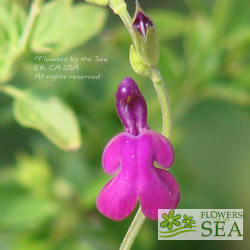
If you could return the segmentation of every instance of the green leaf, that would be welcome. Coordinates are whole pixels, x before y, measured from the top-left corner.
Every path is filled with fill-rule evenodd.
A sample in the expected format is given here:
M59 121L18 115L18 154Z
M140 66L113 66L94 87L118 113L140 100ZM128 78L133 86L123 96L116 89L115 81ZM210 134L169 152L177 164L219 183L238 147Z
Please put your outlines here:
M200 57L208 50L213 49L213 32L211 24L211 21L207 18L203 16L194 16L193 18L188 20L187 24L187 28L185 32L185 36L184 47L186 53L189 60L192 60L193 58Z
M205 1L195 0L184 0L185 3L189 10L193 13L207 14L208 12L208 8L209 10L208 6Z
M57 55L62 54L84 43L98 33L104 26L107 15L107 13L105 9L84 3L75 4L70 7L68 0L57 0L59 1L48 2L45 6L39 20L34 36L32 47L35 52L53 52Z
M247 91L247 89L242 88L237 84L239 83L233 84L229 84L225 85L218 83L214 84L209 84L203 91L204 97L213 97L222 99L230 101L239 105L247 106L250 105L250 94L249 87Z
M12 17L15 21L17 28L18 28L19 36L20 37L24 30L27 20L28 17L27 16L28 12L27 14L24 4L17 1L13 1L12 6L11 13L12 11Z
M248 26L247 25L243 25L245 26L237 27L239 28L231 32L230 33L227 37L225 41L226 46L230 53L231 50L241 49L248 50L250 46L250 31Z
M184 47L185 51L185 56L188 68L186 78L194 85L205 84L213 79L216 75L222 62L222 51L221 46L219 42L215 41L212 26L211 21L203 16L195 16L194 18L190 19L188 23L188 27L185 33Z
M233 1L229 0L217 0L214 5L213 8L212 19L213 27L213 31L215 34L215 36L220 37L224 35L227 31L228 30L230 30L230 26L228 26L228 23L231 17L231 12L233 11L232 7L233 3Z
M75 116L71 109L61 101L55 96L51 94L42 92L34 89L24 91L20 91L14 90L11 94L14 98L14 114L16 119L22 126L31 128L39 130L41 132L49 139L55 144L62 149L67 150L75 150L79 148L81 144L81 138L78 124Z
M183 14L172 11L161 10L157 9L150 12L149 13L153 20L156 28L156 30L160 40L172 39L183 34L184 29L186 20L186 18Z
M20 52L17 48L18 48L18 44L26 19L26 15L24 7L20 4L15 1L7 1L10 3L7 3L0 1L0 60L0 84L6 82L12 77L16 70L16 66L18 57L21 57Z
M15 23L10 14L4 7L0 6L0 27L1 31L3 29L8 35L8 40L11 45L15 45L17 43L18 39L18 34L17 27ZM0 45L2 43L1 39L0 41Z
M224 0L217 0L214 6L213 17L215 26L216 25L218 25L218 28L222 28L224 31L225 29L229 32L236 30L240 27L243 26L248 26L248 28L250 24L249 11L250 5L250 1L246 1ZM218 24L215 23L218 22Z
M45 197L45 195L41 195L36 193L31 194L27 189L17 183L16 178L16 168L12 167L1 168L0 174L1 178L0 183L0 220L1 228L10 228L15 231L29 228L33 228L39 226L53 216L55 216L58 212L59 206L49 197Z
M17 166L16 177L19 183L23 186L30 190L34 193L44 197L47 193L49 184L51 177L50 169L45 159L39 156L33 157L35 156L30 156L27 154L21 153L23 154L18 154L17 161Z
M66 28L63 39L60 42L56 51L56 54L61 54L66 52L84 43L91 38L101 31L105 23L107 16L106 9L90 5L84 3L80 3L72 6L70 10L68 22Z
M65 25L67 22L65 21L68 15L70 6L69 1L65 0L56 0L58 1L47 2L44 6L38 22L35 30L33 39L32 43L32 47L35 51L43 49L46 47L55 46L56 43L60 42L65 34Z

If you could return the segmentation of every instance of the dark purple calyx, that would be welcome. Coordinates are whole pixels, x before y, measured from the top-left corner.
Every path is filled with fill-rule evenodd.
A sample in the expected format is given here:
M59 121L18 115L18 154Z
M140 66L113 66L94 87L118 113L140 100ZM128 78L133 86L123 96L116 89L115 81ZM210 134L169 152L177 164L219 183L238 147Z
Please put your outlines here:
M134 80L128 77L127 76L120 84L116 93L116 108L119 116L125 128L125 131L131 134L136 136L140 134L144 131L149 129L147 122L147 108L146 103Z
M133 28L134 29L138 31L145 39L146 37L146 36L148 28L149 27L153 28L154 26L154 25L150 18L145 15L141 9L138 2L137 3L136 10L132 26Z

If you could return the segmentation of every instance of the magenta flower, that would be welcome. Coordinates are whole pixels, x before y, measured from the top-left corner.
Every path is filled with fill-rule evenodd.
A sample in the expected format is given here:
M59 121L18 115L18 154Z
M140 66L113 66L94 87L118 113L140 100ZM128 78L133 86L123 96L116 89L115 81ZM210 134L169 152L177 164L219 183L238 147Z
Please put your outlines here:
M146 217L153 220L157 220L158 214L158 209L176 209L180 198L179 188L175 178L166 170L172 166L174 159L174 154L172 146L168 139L162 135L154 131L150 130L147 124L147 107L145 101L136 84L131 78L125 78L119 85L116 95L116 106L118 114L125 128L125 132L120 133L111 140L104 149L102 161L105 172L111 175L116 175L104 186L97 199L97 207L100 212L106 216L114 220L121 220L128 216L134 209L139 199L142 211ZM157 168L153 165L155 160L162 169Z

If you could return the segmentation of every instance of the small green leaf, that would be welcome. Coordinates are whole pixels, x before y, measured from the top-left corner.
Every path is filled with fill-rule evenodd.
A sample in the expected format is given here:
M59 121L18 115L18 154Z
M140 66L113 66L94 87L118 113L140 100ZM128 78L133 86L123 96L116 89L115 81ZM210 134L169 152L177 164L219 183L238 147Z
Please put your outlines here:
M129 58L131 66L135 72L144 76L148 76L150 75L150 71L149 67L145 64L144 63L142 59L136 49L134 45L131 45L130 48Z
M81 142L81 138L78 124L75 116L71 109L57 98L56 96L33 89L24 91L14 96L14 114L16 119L22 126L31 128L36 129L40 131L49 139L59 147L65 150L75 150L80 147Z

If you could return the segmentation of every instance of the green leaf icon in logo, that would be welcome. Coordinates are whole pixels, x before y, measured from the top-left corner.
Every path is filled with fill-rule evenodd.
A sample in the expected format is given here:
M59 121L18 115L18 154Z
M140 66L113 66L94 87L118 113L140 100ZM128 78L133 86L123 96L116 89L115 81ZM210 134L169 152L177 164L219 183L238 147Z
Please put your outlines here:
M185 218L181 221L184 223L185 223L184 228L188 228L186 227L192 228L193 227L192 224L196 224L197 223L193 220L193 216L189 216L189 217L185 214L183 217Z
M170 230L174 229L173 228L173 223L175 226L179 226L182 224L178 221L181 217L181 215L179 214L174 216L174 210L170 210L169 214L167 215L165 212L162 216L162 218L166 221L161 222L160 225L163 228L167 227Z

